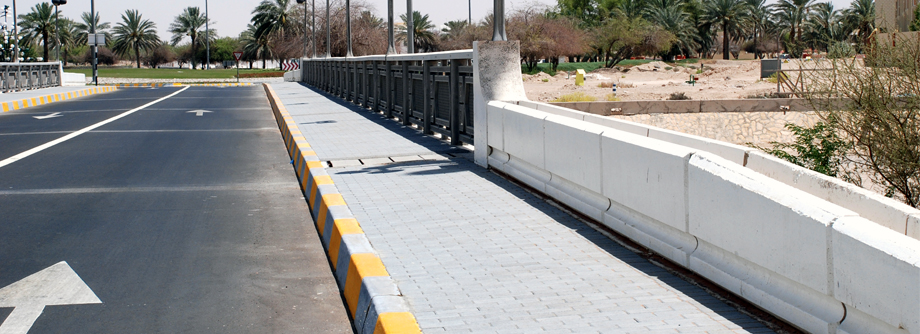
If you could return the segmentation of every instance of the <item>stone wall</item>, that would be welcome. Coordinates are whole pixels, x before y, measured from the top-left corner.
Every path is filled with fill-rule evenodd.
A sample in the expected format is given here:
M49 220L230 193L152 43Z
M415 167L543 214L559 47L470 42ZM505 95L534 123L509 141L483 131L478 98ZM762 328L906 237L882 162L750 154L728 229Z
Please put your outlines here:
M784 124L791 123L802 126L813 126L820 118L813 112L721 112L718 113L647 114L610 116L610 117L639 123L741 145L748 143L763 146L772 141L783 142L792 142L794 137L791 131L785 129Z

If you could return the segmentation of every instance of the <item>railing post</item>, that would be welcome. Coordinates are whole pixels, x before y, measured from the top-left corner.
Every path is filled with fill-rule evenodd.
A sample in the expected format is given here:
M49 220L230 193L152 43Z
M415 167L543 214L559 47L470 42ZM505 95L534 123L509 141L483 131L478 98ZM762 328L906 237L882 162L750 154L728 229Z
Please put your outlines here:
M433 134L431 128L432 118L432 111L430 97L432 91L430 87L431 82L430 77L430 61L423 61L423 105L423 134L429 135Z
M410 101L409 96L409 88L412 80L411 75L409 72L409 61L402 61L403 85L403 101L402 124L406 126L411 126L410 118L412 101Z
M449 85L450 107L450 142L451 145L461 145L460 134L460 119L459 96L460 89L459 80L459 59L450 59L450 81Z
M386 104L384 112L387 118L393 118L394 95L393 91L394 87L394 79L392 71L392 62L386 60L385 67L385 75L384 79L386 80L385 88Z

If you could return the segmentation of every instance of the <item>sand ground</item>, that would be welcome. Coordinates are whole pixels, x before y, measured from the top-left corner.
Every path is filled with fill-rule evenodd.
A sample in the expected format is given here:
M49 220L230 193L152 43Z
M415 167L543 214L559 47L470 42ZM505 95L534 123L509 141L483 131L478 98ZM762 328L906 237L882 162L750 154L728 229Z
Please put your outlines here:
M542 72L535 75L524 75L524 86L529 99L544 102L551 101L563 95L581 91L602 101L612 92L612 88L599 87L602 83L606 84L617 83L617 98L624 101L637 100L667 100L672 93L683 93L690 98L698 100L729 99L742 99L776 92L776 84L760 78L760 60L704 60L700 63L681 65L668 64L658 61L630 67L624 66L617 68L603 68L587 73L585 86L576 86L574 72L560 72L554 77ZM692 75L699 79L694 85L687 83ZM696 74L702 64L703 69L702 73Z

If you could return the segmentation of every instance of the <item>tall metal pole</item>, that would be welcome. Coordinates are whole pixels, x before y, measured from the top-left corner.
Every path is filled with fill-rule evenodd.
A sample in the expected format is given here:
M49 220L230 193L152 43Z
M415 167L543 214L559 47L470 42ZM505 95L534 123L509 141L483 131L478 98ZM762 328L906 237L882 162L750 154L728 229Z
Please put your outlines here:
M415 53L415 48L414 44L415 38L414 33L415 35L414 28L414 13L412 7L412 0L407 0L407 20L406 24L407 34L407 46L409 54Z
M96 23L97 15L94 9L94 0L91 0L91 32L94 36L94 39L92 47L93 53L93 83L98 87L98 46L96 42L98 38L95 38L96 30Z
M396 53L395 49L394 32L394 0L388 0L388 44L387 55Z
M351 22L350 11L350 0L346 0L346 32L347 46L347 50L346 57L353 57L352 46Z
M330 0L326 0L326 19L325 23L327 27L326 46L326 57L331 57L331 33L330 10Z
M20 52L19 48L18 27L18 22L16 6L16 0L13 0L13 11L14 25L13 30L14 48L13 63L20 63L19 56Z
M471 3L472 0L470 0L468 1L469 5L469 14L468 25L472 26Z
M303 45L303 49L302 58L306 58L307 56L307 29L308 24L307 17L307 4L305 0L304 3L304 7L303 5L304 15L304 26Z
M312 0L312 22L311 26L312 36L312 58L316 58L316 24L315 26L316 21L315 4L315 0Z
M206 67L209 71L210 67L210 44L209 19L208 2L209 1L205 0L206 6L206 16L205 14L206 21L206 49L207 47L206 54Z
M494 25L492 41L507 41L507 38L505 29L504 8L504 0L494 0L493 27Z
M59 5L55 5L55 27L56 57L59 62L61 60L60 53L60 36L59 32L60 28L59 21Z

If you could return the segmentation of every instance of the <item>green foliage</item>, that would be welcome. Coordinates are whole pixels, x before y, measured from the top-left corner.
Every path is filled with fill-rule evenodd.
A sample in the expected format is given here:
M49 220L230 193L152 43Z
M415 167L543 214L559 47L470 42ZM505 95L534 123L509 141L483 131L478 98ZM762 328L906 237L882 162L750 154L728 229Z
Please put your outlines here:
M920 6L917 6L914 11L914 17L910 24L909 29L911 31L920 31Z
M143 68L139 69L133 68L99 68L99 77L118 78L133 78L156 79L230 79L235 78L237 72L236 69L213 69L208 71L184 69L153 69ZM240 69L241 77L252 76L258 76L263 73L272 73L277 72L277 69L264 70L258 69ZM81 73L88 76L92 76L92 68L76 68L74 69L65 69L65 72L72 73Z
M620 101L620 100L615 93L611 93L607 95L606 94L605 99L606 101L615 102Z
M43 48L43 57L44 61L50 61L49 54L49 48L52 42L56 28L54 17L54 8L50 3L42 2L34 6L30 12L24 15L20 15L19 25L23 39L28 44L41 45Z
M850 145L838 135L833 125L829 125L819 121L812 127L804 127L789 123L784 126L794 133L795 141L791 143L770 142L771 149L748 144L751 146L805 168L830 176L836 177L841 171L846 153L850 149Z
M837 42L828 48L828 58L834 59L841 58L847 58L852 57L856 55L856 51L849 43L845 42Z
M413 11L413 24L414 28L413 32L414 36L414 45L417 52L430 52L435 51L438 39L432 31L436 27L430 20L428 14L423 15L417 11ZM401 29L395 36L396 40L402 42L406 42L408 38L407 31L406 29ZM405 22L409 22L405 13L399 16Z
M173 34L171 39L171 43L174 47L186 37L190 38L191 54L197 54L198 48L206 43L200 37L202 34L207 40L208 36L202 31L209 20L205 18L205 16L198 7L187 7L175 18L174 22L169 25L169 32ZM192 57L192 68L196 68L196 57ZM212 30L210 32L212 41L216 32Z
M669 96L668 100L690 100L692 99L683 92L677 92L675 93L671 93Z
M592 102L597 101L597 98L586 94L582 92L574 92L576 93L567 94L560 97L550 102Z
M122 22L118 23L113 30L115 36L115 40L113 46L113 50L117 55L125 56L133 51L138 69L141 65L141 51L150 51L162 43L156 33L156 24L149 20L143 19L142 15L136 10L127 10L122 16Z
M642 18L630 18L618 13L605 21L603 26L598 27L594 32L595 48L600 51L607 60L606 67L612 67L624 60L629 58L659 53L669 50L677 39L675 35L665 30L661 27Z

